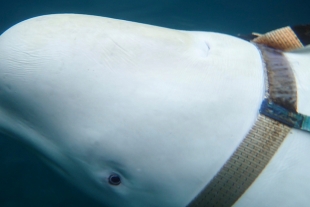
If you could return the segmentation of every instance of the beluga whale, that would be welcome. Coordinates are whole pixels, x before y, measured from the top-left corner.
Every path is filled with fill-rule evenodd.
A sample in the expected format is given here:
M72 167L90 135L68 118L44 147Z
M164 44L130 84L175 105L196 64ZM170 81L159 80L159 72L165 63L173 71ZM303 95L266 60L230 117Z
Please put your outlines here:
M254 207L269 206L308 206L310 202L310 117L310 25L288 26L262 34L254 33L243 38L212 32L184 31L96 16L73 14L55 14L32 18L17 24L6 31L0 37L0 136L14 139L26 146L57 172L107 207L169 207L250 206Z

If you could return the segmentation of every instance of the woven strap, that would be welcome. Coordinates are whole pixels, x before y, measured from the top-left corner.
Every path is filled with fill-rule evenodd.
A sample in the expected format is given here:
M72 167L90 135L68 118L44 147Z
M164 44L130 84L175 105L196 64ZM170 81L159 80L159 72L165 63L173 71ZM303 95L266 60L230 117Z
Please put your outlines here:
M293 50L304 47L303 46L303 45L298 38L293 30L288 26L265 34L254 39L253 42L265 45L282 50Z
M187 207L228 207L234 204L239 197L243 194L263 170L279 147L291 129L287 126L269 118L263 115L259 115L258 119L246 137L226 163L206 187Z
M299 25L295 26L289 26L272 31L265 34L252 39L253 42L271 47L277 49L284 51L289 51L299 49L304 47L310 44L310 25Z
M262 103L262 107L260 113L256 122L239 146L220 170L208 184L187 207L228 207L234 204L250 186L266 166L273 156L291 129L292 125L288 125L285 121L293 121L293 125L300 125L304 128L310 128L310 118L305 116L302 123L297 123L289 117L303 117L296 112L297 100L297 90L294 75L289 64L281 50L291 50L304 47L307 44L308 36L309 25L299 27L299 30L294 30L290 27L279 29L258 37L252 40L261 53L264 64L265 80L265 99ZM278 106L284 109L282 114L295 114L291 116L284 117L274 114ZM299 37L305 37L302 43ZM270 106L269 101L274 108L265 106Z
M196 197L187 207L228 207L234 204L250 186L263 170L275 153L289 132L292 127L310 132L310 117L297 113L297 89L293 72L282 51L289 51L302 48L306 46L310 45L310 25L299 25L292 27L286 27L266 33L265 35L259 35L243 36L244 39L250 40L255 44L261 53L264 65L265 79L265 100L263 100L257 121L239 146L220 170L209 183Z
M271 159L290 130L290 126L288 126L284 123L274 120L260 113L257 120L252 128L245 138L233 154L210 182L192 202L187 207L228 207L235 203L249 187L259 175ZM297 92L295 80L291 68L281 51L261 45L256 45L260 52L265 64L265 79L266 87L265 96L267 100L278 104L293 111L296 111ZM265 102L264 100L262 106Z

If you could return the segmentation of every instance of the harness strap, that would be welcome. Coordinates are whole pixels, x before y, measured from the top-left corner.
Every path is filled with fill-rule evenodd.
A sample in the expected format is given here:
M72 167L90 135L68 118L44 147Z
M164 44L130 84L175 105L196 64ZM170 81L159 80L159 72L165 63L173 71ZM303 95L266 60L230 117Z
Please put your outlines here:
M187 207L228 207L234 204L250 186L259 175L271 159L290 131L291 127L299 128L303 130L310 131L310 117L296 113L297 101L297 90L294 75L288 62L280 50L287 51L304 47L310 44L310 25L302 25L304 26L287 27L267 33L254 38L252 41L260 51L265 67L265 98L263 102L256 122L242 142L224 165L214 177Z
M310 44L310 25L298 25L296 26L289 26L278 29L267 33L263 35L260 35L252 40L253 42L271 47L277 49L284 51L289 51L302 48Z
M230 158L210 182L192 202L187 207L228 207L233 205L248 188L259 175L277 150L291 129L289 127L263 115L259 115L257 121L248 134Z
M269 102L266 98L261 105L260 113L266 116L285 124L286 125L290 127L299 129L310 132L310 117L296 112L297 113L288 110L272 102Z

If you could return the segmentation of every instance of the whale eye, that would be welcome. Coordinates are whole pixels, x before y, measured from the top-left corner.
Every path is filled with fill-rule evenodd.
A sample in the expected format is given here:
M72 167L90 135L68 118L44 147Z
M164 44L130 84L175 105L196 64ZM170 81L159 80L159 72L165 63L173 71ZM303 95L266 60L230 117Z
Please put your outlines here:
M121 183L121 179L119 175L115 174L111 174L108 179L109 183L109 184L114 185L119 185Z

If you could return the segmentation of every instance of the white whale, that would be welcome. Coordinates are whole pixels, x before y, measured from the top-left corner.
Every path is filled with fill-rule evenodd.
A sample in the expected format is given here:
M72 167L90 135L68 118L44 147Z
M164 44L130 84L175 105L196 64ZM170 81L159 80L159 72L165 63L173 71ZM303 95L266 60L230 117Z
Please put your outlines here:
M83 190L101 201L107 207L186 207L210 181L221 168L241 142L256 121L265 92L263 65L259 51L253 44L231 36L209 32L187 32L94 16L67 14L42 16L27 20L12 27L0 36L0 131L2 135L8 136L26 144L56 170ZM234 206L287 206L308 206L310 202L310 161L310 134L300 130L292 129L280 148L264 170L246 192L241 196ZM310 49L306 48L295 52L285 53L294 71L298 92L298 112L310 115ZM110 175L115 175L111 182Z

